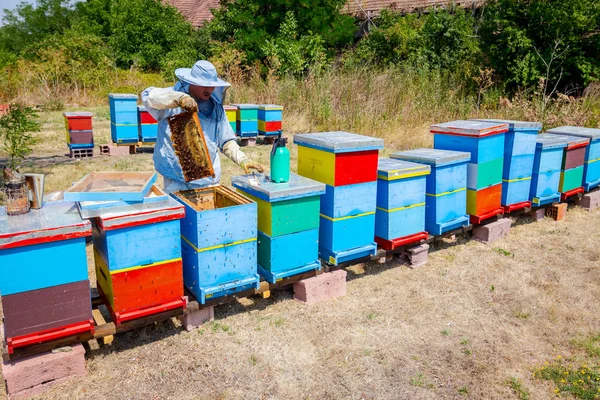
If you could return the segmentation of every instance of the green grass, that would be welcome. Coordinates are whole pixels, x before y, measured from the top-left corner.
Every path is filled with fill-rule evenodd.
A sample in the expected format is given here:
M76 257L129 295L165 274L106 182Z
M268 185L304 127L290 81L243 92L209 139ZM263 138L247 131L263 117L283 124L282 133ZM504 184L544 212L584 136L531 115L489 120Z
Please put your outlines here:
M514 377L512 377L508 380L507 384L513 391L519 400L529 400L530 398L530 394L528 390L524 387L522 382L518 379Z

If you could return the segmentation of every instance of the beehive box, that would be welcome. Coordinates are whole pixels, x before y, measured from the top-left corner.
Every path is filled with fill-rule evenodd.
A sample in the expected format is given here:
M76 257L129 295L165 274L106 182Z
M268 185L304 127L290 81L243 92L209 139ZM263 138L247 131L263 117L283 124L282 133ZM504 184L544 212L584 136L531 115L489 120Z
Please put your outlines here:
M432 171L426 178L426 199L425 230L433 235L439 235L443 233L469 224L469 219L466 213L467 200L466 195L467 173L467 163L471 157L470 153L454 151L430 149L418 149L408 151L393 153L390 158L429 165Z
M139 211L116 212L106 211L93 220L93 236L96 273L99 292L104 299L117 324L168 310L185 306L186 302L183 298L183 281L180 234L180 220L184 215L184 207L169 197L166 203L154 203L149 207Z
M81 219L74 203L69 202L47 203L43 208L18 216L6 217L5 213L0 213L0 289L2 300L7 344L10 352L17 348L93 330L85 240L91 233L90 223Z
M258 135L258 112L259 106L255 104L234 104L233 106L237 107L236 118L236 134L241 137L254 137Z
M377 205L375 227L375 239L378 244L386 249L391 250L396 247L398 243L406 244L426 238L425 227L426 193L426 176L430 174L431 166L393 159L380 159L378 165L377 198Z
M114 143L119 144L131 144L138 143L138 122L137 95L133 94L116 94L112 93L108 95L111 121L111 138Z
M561 167L561 174L559 184L559 190L563 199L569 197L574 194L583 192L583 180L584 174L585 156L589 146L590 139L586 137L563 135L552 133L548 133L563 137L567 141L567 145L564 149Z
M146 110L145 106L137 106L138 112L138 141L145 143L152 143L156 142L157 138L158 128L158 123L150 113Z
M272 104L259 105L258 116L258 124L259 134L267 136L280 134L282 129L282 118L283 106L276 105Z
M181 220L181 228L184 281L185 285L202 305L207 299L214 298L253 288L258 288L259 278L257 271L257 205L247 198L223 186L175 192L174 196L185 208L185 218Z
M559 186L564 149L569 142L563 136L548 134L539 134L536 139L536 148L530 192L530 199L535 206L539 206L551 203L560 200Z
M224 108L227 118L233 131L236 132L236 125L237 111L237 107L235 106L229 105L225 105Z
M467 121L460 120L440 124L432 125L430 129L434 136L434 147L437 149L469 152L471 157L467 166L467 188L468 192L467 199L468 204L467 209L473 222L481 223L481 221L502 213L504 211L501 205L501 196L496 196L497 189L489 189L502 184L503 160L504 156L505 134L508 130L508 124L482 121ZM483 205L470 204L471 201L484 201ZM483 213L471 214L477 210L488 210ZM493 195L488 199L487 194ZM485 190L479 194L475 192Z
M321 213L319 243L320 258L331 264L336 265L343 262L373 254L376 250L374 239L377 181L377 170L378 152L383 146L383 140L345 132L323 132L294 136L294 141L298 146L298 171L300 175L326 184L326 192L321 201Z
M65 119L66 137L66 141L70 148L89 148L94 147L94 143L92 127L92 120L93 114L90 112L64 112L63 115Z
M298 174L331 186L340 186L377 181L377 171L378 151L383 148L383 140L366 136L358 135L346 132L321 132L323 133L302 134L294 136L294 143L298 145Z
M600 129L587 128L570 126L563 126L548 130L547 133L558 134L562 134L587 138L590 140L589 146L586 147L585 160L583 175L583 187L586 192L600 185Z
M256 202L258 206L258 268L260 275L273 284L278 280L314 269L320 269L320 263L318 259L318 238L320 197L325 191L325 185L310 179L302 177L292 173L288 182L284 183L273 183L265 175L253 175L240 176L232 178L232 184L238 191Z
M481 120L494 123L507 123L510 129L505 133L504 161L502 177L502 199L501 203L507 212L526 207L531 205L529 198L537 135L542 128L542 124L537 122L516 121L508 120Z

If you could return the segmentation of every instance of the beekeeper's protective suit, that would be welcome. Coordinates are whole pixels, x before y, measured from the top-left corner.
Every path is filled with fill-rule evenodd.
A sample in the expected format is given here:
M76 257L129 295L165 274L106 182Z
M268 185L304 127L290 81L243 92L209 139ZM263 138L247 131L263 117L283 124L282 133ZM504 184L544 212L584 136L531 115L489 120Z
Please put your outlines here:
M244 169L245 173L249 173L251 169L255 169L262 173L263 169L260 165L250 161L240 149L236 141L235 134L230 125L222 104L224 92L231 85L218 77L215 67L209 62L203 60L195 63L192 68L180 68L176 70L175 74L179 80L172 88L159 88L149 87L141 93L142 101L147 110L158 122L157 140L154 151L153 159L156 170L163 176L165 189L168 192L205 187L219 183L221 176L221 169L218 149ZM174 151L167 118L184 111L197 111L213 166L215 177L204 178L186 183L179 160Z

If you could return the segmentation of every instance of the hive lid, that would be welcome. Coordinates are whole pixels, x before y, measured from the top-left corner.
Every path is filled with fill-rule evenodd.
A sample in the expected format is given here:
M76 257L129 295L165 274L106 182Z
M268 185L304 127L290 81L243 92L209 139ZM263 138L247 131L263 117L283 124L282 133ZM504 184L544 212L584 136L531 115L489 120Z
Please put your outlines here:
M429 165L395 159L385 158L381 158L378 162L378 178L389 180L399 179L426 175L430 173L431 169Z
M564 134L574 136L591 138L589 139L593 140L600 139L600 129L590 128L571 126L560 126L562 127L553 128L545 132L552 134Z
M590 143L590 138L570 135L559 134L550 132L546 132L547 134L561 137L561 141L562 140L567 143L567 146L569 149L575 147L581 147L586 145Z
M182 219L185 215L185 207L169 195L166 201L153 203L147 207L133 207L128 210L123 210L117 207L115 210L105 212L96 218L96 222L100 228L106 231L153 223L162 222L179 219Z
M127 212L131 213L140 212L156 208L161 205L167 205L169 197L165 192L156 185L153 185L151 189L144 198L144 200L140 202L108 201L85 201L76 203L80 214L83 219L87 219L99 217L107 213Z
M109 98L120 99L136 99L136 101L138 97L137 94L129 94L113 93L109 93L108 96Z
M504 123L487 122L483 121L468 120L459 120L431 125L430 130L433 133L451 134L455 135L479 137L503 133L508 131L508 124Z
M238 109L238 107L234 105L225 105L223 106L226 111L234 111Z
M145 112L143 111L147 111L145 106L143 105L138 105L137 107L138 111Z
M393 153L390 157L394 159L398 159L420 163L436 166L440 166L469 161L471 157L470 152L465 152L445 150L421 148L412 150Z
M351 152L382 149L384 143L382 139L361 135L340 131L333 132L325 132L305 134L298 134L294 135L294 143L300 145L330 152L337 153Z
M538 130L538 131L542 129L542 123L538 122L522 121L513 120L491 119L475 119L472 121L478 121L494 123L501 124L508 124L510 130L512 131L516 129L519 130Z
M536 142L539 147L546 149L564 147L568 146L568 138L563 135L551 134L543 133L545 134L539 134L536 139Z
M256 104L232 104L239 109L257 109L260 107Z
M83 237L90 236L92 232L90 221L82 220L74 202L48 202L41 209L33 210L26 214L13 216L6 216L5 211L0 213L0 249L4 249Z
M259 109L262 110L283 110L284 107L280 105L270 104L262 104L264 105L259 105Z
M145 197L157 179L157 174L153 172L91 172L64 192L64 200L70 201L143 201Z
M321 195L325 193L325 184L313 180L305 177L290 173L290 178L288 182L284 183L275 183L270 181L266 175L262 174L248 175L232 177L232 185L236 188L240 189L262 200L273 202L281 201L310 196ZM258 181L258 185L254 184Z
M63 112L63 116L69 118L86 117L92 117L93 115L93 113L89 112Z

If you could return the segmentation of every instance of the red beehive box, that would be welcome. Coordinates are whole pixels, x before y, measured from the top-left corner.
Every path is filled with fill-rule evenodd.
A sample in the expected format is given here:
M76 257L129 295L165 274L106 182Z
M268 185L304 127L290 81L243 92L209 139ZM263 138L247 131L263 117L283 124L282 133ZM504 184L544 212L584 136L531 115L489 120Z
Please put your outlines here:
M62 114L65 118L66 131L72 131L74 130L79 131L87 131L92 130L92 120L93 114L90 112L66 112Z

